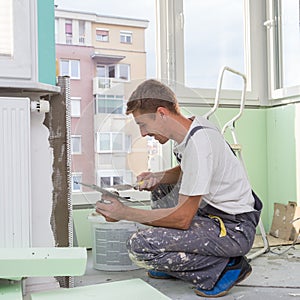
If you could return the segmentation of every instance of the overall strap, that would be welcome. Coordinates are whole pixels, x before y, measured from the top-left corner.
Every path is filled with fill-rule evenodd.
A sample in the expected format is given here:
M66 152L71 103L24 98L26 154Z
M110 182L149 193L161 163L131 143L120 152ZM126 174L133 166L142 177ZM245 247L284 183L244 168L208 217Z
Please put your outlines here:
M185 143L185 147L187 146L188 142L193 135L199 130L206 129L211 129L210 127L202 126L199 126L201 125L195 127L190 131ZM180 164L181 162L181 155L177 155L174 153L176 157L177 162Z
M185 143L185 146L187 146L188 142L190 139L195 133L196 132L202 129L207 129L205 128L210 129L211 129L210 127L202 126L197 126L195 127L190 131Z

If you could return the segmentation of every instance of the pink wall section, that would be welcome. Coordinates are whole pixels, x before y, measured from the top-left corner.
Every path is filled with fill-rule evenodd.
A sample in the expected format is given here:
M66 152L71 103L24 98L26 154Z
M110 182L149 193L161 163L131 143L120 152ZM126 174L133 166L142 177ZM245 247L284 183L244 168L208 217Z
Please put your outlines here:
M93 79L95 75L95 64L91 56L94 51L93 47L65 45L56 45L56 52L57 60L64 59L80 59L80 80L76 79L71 79L71 89L70 93L71 97L81 97L81 114L80 118L72 118L71 128L71 135L81 135L81 154L72 155L72 172L83 172L82 182L86 182L95 183L95 171L94 156L94 113L93 90Z

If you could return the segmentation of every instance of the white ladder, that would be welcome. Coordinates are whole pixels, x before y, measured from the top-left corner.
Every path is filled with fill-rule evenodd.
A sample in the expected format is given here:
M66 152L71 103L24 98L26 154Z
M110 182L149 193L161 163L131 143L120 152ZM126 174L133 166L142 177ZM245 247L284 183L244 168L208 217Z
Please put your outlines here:
M235 123L241 116L243 112L245 104L245 97L247 82L246 76L243 74L229 67L225 66L222 69L219 75L218 82L218 88L217 86L215 101L213 107L203 116L208 119L213 115L219 106L220 98L220 94L222 86L223 78L225 71L228 71L242 77L243 81L243 88L241 96L240 107L238 114L235 116L224 125L221 132L222 132L223 136L228 128L232 134L233 144L230 145L233 150L235 151L243 166L246 172L246 168L243 159L241 151L242 147L238 142L235 130ZM261 218L260 218L258 226L259 226L260 231L263 242L263 248L260 249L247 256L248 260L251 260L262 254L267 253L270 249L269 244L265 230Z

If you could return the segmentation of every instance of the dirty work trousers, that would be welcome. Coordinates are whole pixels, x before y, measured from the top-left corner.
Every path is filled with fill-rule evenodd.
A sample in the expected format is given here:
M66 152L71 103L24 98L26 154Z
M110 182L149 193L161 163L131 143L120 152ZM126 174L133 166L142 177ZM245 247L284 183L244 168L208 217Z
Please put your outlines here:
M232 256L233 257L243 256L248 253L253 244L260 213L262 206L260 200L256 199L256 211L237 215L229 215L216 209L209 205L202 207L194 218L192 224L188 230L182 230L167 228L155 227L151 227L133 234L127 243L130 258L138 265L147 269L153 269L165 272L177 278L191 282L202 289L212 289Z

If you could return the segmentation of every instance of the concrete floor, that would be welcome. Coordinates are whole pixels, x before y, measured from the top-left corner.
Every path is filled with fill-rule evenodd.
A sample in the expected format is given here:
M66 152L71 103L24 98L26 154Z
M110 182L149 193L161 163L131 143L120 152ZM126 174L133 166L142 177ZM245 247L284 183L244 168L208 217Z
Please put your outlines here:
M270 251L255 258L251 262L253 270L251 275L245 280L238 285L232 288L229 294L223 297L224 300L257 300L300 299L300 245L298 244L292 247L288 245L271 247ZM169 280L162 280L152 279L148 277L145 270L141 269L129 271L123 271L119 272L113 271L100 271L93 268L92 253L90 250L88 253L88 262L85 276L75 278L75 286L82 286L123 280L136 278L140 278L173 300L182 300L205 299L198 296L194 293L192 284L175 279ZM120 290L120 296L123 294ZM257 252L257 249L252 250Z

